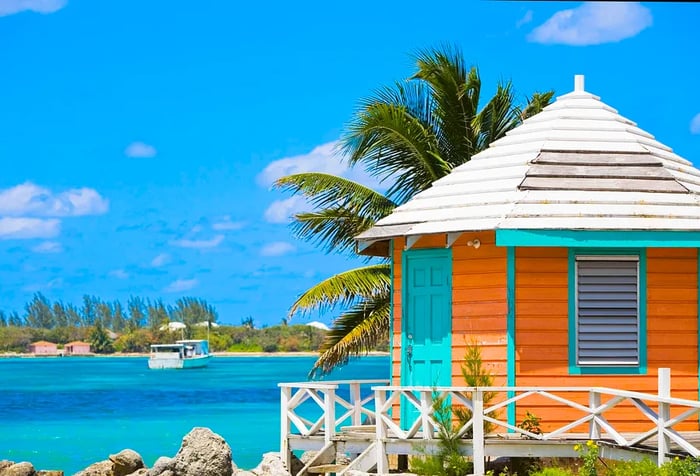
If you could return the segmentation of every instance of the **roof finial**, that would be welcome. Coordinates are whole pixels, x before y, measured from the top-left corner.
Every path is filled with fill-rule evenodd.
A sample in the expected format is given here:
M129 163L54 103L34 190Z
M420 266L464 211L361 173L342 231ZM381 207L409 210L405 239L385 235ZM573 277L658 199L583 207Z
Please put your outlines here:
M575 75L575 86L574 91L581 92L585 91L584 90L584 75Z

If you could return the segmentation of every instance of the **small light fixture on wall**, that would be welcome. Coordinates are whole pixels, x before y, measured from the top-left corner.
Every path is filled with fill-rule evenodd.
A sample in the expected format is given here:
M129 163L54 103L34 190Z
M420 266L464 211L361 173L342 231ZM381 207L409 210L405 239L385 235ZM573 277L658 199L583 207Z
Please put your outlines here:
M477 249L481 246L481 243L479 239L477 238L474 239L467 242L467 246L471 246Z

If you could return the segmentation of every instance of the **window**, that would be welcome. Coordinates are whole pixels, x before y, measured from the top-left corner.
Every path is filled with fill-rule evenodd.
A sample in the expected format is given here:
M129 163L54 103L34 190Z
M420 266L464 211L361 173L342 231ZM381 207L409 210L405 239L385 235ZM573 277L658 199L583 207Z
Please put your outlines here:
M640 254L618 255L586 255L576 254L575 259L574 282L575 292L575 363L576 367L614 368L619 367L641 367L643 363L642 333L644 304L640 297L644 293L640 283Z

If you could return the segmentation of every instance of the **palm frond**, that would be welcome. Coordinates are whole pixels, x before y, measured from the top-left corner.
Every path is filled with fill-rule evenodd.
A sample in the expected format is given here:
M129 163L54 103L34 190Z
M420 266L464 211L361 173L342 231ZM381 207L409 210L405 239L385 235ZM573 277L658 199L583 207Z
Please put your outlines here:
M529 98L527 98L527 102L526 106L522 110L520 114L522 121L542 111L542 109L551 103L551 101L554 95L554 91L551 90L543 93L536 92Z
M311 212L303 212L295 215L292 226L296 235L301 238L318 244L327 251L343 252L354 248L354 237L369 228L378 220L389 214L395 207L394 203L388 198L366 186L345 178L323 173L302 173L284 177L276 181L274 187L304 195L316 210Z
M337 274L315 285L303 293L294 303L289 312L290 317L298 313L307 313L313 311L325 312L337 306L347 307L356 303L361 300L375 299L390 293L390 265L386 263L381 263L353 269Z
M314 378L328 374L335 368L345 364L353 357L358 357L367 353L383 340L387 339L390 326L390 298L388 292L387 295L363 301L344 313L335 320L320 349L321 354L310 371L309 378Z
M362 162L367 171L381 180L392 182L386 194L401 203L427 187L435 180L445 175L450 169L449 165L439 156L433 121L430 111L430 101L425 96L423 88L408 84L398 84L393 88L388 88L378 93L375 97L365 101L360 111L357 112L341 140L341 148L352 166Z

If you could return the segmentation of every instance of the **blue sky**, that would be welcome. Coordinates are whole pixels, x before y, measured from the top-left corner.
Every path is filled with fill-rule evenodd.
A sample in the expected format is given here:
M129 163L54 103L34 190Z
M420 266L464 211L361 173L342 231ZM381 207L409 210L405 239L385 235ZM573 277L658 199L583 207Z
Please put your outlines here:
M202 297L217 307L222 322L236 324L249 315L260 325L279 323L298 294L320 280L358 263L341 256L329 256L292 236L287 217L304 203L269 188L273 179L296 171L323 170L372 182L361 170L349 171L331 150L360 100L379 88L412 75L412 52L449 43L461 47L467 60L479 66L486 95L492 92L498 80L511 79L522 98L536 90L554 89L560 95L573 89L573 74L586 74L586 88L698 166L700 159L700 52L700 4L523 2L369 2L257 2L153 0L0 0L0 309L20 311L36 291L52 299L78 303L84 293L125 302L131 294L172 302L182 296ZM320 318L330 324L332 314Z

